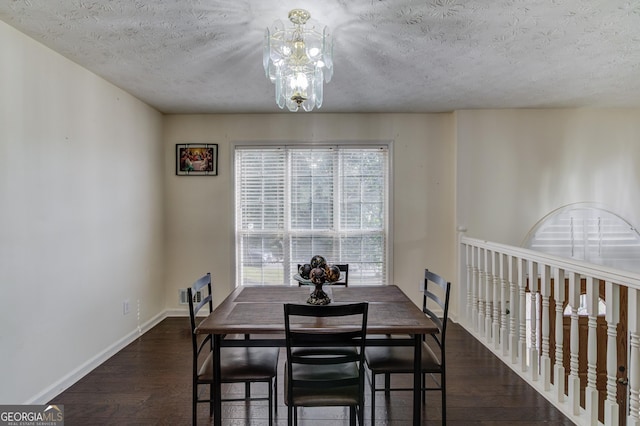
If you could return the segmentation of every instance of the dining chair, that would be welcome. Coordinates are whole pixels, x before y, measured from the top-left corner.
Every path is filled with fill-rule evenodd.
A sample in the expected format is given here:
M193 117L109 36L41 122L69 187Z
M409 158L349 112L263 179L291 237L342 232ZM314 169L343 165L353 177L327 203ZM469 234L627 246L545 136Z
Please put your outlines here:
M268 383L268 397L257 397L251 398L248 391L243 398L227 398L222 401L255 400L267 400L269 405L269 425L273 425L273 412L277 410L277 367L279 355L279 348L261 347L221 347L220 352L220 359L221 383L243 383L247 384L261 382ZM211 335L196 334L196 321L199 311L207 306L210 314L212 310L211 274L207 273L196 281L187 289L192 339L193 358L192 387L193 391L192 404L193 426L197 424L197 403L209 403L210 417L213 413L213 340ZM209 386L209 393L208 398L201 397L198 387ZM199 303L193 300L198 291L201 295Z
M355 303L319 306L311 305L285 304L284 309L287 358L285 366L285 402L288 407L288 426L297 425L298 415L298 407L330 407L349 406L350 425L364 425L364 353L368 307L368 302ZM357 351L340 349L344 347L349 348L358 347ZM336 318L340 318L340 327L335 327ZM296 352L295 348L306 348Z
M336 282L331 284L334 285L342 285L346 287L348 287L349 264L337 264L337 265L341 272L341 279ZM298 271L302 265L298 263L298 267ZM298 282L298 286L302 286L302 283Z
M341 279L338 281L332 284L333 285L343 285L346 287L348 287L349 264L337 264L337 265L341 272Z
M434 323L438 327L438 332L424 337L421 352L422 356L421 365L422 378L421 383L422 398L424 404L426 391L441 391L442 425L446 425L446 379L445 356L445 343L448 314L449 297L451 284L438 275L425 269L423 296L423 311ZM406 391L413 390L413 388L392 388L391 383L391 374L414 374L414 348L398 346L368 346L365 351L365 359L370 372L371 396L371 423L375 422L375 393L379 391ZM376 375L385 374L385 382L384 387L376 388ZM432 379L431 384L427 384L427 374ZM436 313L442 314L440 318Z

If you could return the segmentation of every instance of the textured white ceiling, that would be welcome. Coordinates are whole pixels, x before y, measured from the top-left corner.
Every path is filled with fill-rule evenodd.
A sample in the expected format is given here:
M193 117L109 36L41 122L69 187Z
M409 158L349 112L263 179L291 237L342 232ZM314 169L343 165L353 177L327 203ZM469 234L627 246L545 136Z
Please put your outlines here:
M0 19L165 113L278 112L273 97L274 87L265 76L262 66L263 30L276 19L286 20L289 9L302 8L309 10L313 18L329 26L334 35L335 78L325 88L324 105L318 112L437 112L477 108L608 107L640 107L640 0L326 0L313 2L282 0L0 0Z

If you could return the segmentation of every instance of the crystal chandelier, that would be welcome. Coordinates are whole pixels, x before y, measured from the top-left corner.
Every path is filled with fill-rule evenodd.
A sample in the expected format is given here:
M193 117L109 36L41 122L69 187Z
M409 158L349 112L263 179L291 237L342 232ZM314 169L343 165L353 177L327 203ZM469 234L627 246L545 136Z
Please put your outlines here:
M296 111L301 107L306 111L311 111L316 107L320 108L323 102L323 80L328 83L331 79L333 72L332 52L333 48L332 38L327 27L311 19L308 11L301 9L294 9L289 12L288 18L293 25L285 26L280 19L275 21L272 26L266 29L263 62L266 74L275 85L275 97L277 105L282 109L286 105L290 111Z

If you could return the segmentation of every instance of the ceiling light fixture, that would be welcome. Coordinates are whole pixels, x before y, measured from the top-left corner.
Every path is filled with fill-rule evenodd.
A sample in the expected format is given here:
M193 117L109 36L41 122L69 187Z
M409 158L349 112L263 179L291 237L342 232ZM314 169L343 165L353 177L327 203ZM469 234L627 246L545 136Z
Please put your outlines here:
M263 57L263 63L266 75L275 85L275 97L277 105L282 109L286 105L290 111L296 111L301 107L306 111L312 111L314 107L321 108L323 101L323 80L328 83L333 75L333 61L332 57L333 45L332 38L327 27L311 19L308 11L301 9L294 9L289 12L288 18L293 25L286 27L279 19L266 29Z

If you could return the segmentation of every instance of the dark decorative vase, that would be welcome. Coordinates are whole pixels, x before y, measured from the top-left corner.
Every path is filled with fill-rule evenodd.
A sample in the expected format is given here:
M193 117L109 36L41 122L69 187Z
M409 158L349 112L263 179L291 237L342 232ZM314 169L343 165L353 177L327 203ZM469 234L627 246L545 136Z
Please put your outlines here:
M314 283L315 288L312 291L308 299L307 298L307 303L315 305L326 305L331 303L331 299L330 295L325 292L323 288L323 283Z

